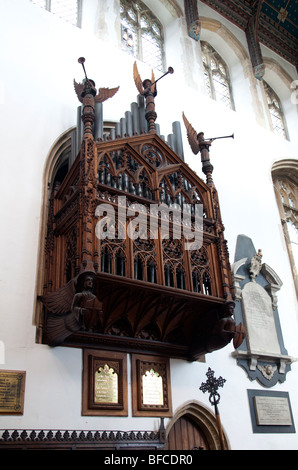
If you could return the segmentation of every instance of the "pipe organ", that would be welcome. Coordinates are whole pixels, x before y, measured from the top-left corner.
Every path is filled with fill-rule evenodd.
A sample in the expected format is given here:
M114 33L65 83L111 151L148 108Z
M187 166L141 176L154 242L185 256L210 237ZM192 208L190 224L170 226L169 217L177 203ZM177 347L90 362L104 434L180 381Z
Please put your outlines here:
M150 113L150 133L147 126L146 97L139 95L138 100L108 134L104 131L102 102L98 102L94 83L87 80L81 87L78 96L82 104L78 112L79 118L75 143L78 155L60 186L53 188L49 204L44 291L43 299L44 309L43 341L52 346L60 345L151 353L194 360L207 353L223 347L237 335L235 323L232 318L234 304L231 274L217 192L209 174L206 183L184 162L180 123L173 123L173 134L165 141Z

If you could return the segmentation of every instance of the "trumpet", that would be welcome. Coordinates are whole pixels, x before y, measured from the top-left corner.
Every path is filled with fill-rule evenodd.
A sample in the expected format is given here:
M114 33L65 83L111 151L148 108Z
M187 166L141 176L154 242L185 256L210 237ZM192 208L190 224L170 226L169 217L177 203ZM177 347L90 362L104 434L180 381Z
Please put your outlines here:
M165 76L170 73L171 74L175 73L174 72L174 69L172 67L168 67L168 71L159 78L152 83L153 86L158 81Z
M219 139L229 138L233 138L234 140L234 132L232 135L226 136L217 137L213 138L206 139L204 140L213 141Z

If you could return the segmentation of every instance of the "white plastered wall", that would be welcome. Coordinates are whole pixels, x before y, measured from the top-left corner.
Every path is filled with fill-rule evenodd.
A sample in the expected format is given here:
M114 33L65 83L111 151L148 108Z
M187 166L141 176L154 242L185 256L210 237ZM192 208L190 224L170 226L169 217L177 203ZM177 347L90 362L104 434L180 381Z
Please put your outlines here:
M121 87L116 96L104 104L104 119L117 121L136 99L137 93L133 80L132 68L133 60L118 49L117 14L117 1L101 2L101 10L94 0L85 1L86 15L83 19L83 29L76 28L25 0L0 0L0 41L6 48L1 48L0 57L3 72L0 78L1 101L0 125L2 137L0 161L2 229L0 235L1 246L0 279L0 339L5 347L5 363L0 365L2 369L26 371L25 407L23 416L0 416L0 429L56 429L145 430L158 429L159 420L155 418L132 418L129 398L129 418L81 417L81 388L82 354L80 349L54 348L35 343L34 309L36 273L39 265L38 254L41 206L43 202L43 174L47 157L53 144L62 133L76 125L76 108L78 104L73 88L73 79L80 81L84 76L76 58L85 56L88 75L95 80L97 86ZM182 110L198 132L202 130L206 137L235 134L235 139L218 140L213 143L210 154L214 170L213 177L219 194L226 236L232 263L237 235L242 233L251 237L256 247L263 249L263 258L278 274L284 283L279 295L279 314L286 348L291 356L298 357L297 335L298 329L296 300L271 179L272 162L285 158L296 159L298 148L294 130L297 125L297 107L290 105L290 92L283 77L272 66L266 73L270 86L282 84L282 98L291 141L285 141L273 135L268 126L260 83L252 77L244 33L204 5L199 2L200 15L204 18L201 38L209 42L222 56L230 69L236 110L232 111L208 98L204 90L199 44L187 37L185 19L163 10L166 47L166 67L172 66L175 72L159 82L156 108L162 133L166 135L171 132L172 121L181 121L186 162L202 177L200 158L191 154L182 120ZM298 449L296 434L253 434L247 396L247 388L263 389L258 383L250 381L232 357L233 347L229 346L206 357L206 363L171 360L171 380L174 412L186 402L193 399L209 406L208 398L198 390L209 367L228 380L221 392L221 418L232 449ZM295 422L298 423L298 370L295 362L285 383L276 385L273 390L289 391ZM280 63L287 77L298 79L294 69L265 48L263 56ZM146 65L138 63L141 77L152 72ZM108 24L98 35L97 24ZM128 385L130 391L130 370L128 366ZM179 0L178 4L183 11L183 2Z

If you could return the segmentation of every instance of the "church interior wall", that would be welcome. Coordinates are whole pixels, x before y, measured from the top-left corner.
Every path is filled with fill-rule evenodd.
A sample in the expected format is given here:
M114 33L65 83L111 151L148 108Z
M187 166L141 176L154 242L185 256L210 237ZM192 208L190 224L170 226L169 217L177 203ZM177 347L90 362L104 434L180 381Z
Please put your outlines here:
M129 417L90 417L81 415L81 390L82 356L80 349L59 347L53 348L35 342L36 327L34 320L36 279L39 266L39 252L41 212L43 201L43 173L51 147L62 133L76 125L76 109L78 104L73 87L73 78L80 82L83 77L77 58L84 55L89 76L95 80L97 86L121 86L118 95L104 104L104 118L109 121L118 120L136 99L137 91L133 82L133 59L118 49L116 2L109 2L105 16L96 8L96 22L93 18L95 1L84 1L86 14L82 22L82 29L76 28L25 0L0 0L0 43L9 45L0 52L3 73L0 82L2 92L0 122L3 137L0 161L1 169L1 219L5 222L1 231L1 289L0 340L5 344L5 362L0 365L1 369L26 371L25 407L23 416L0 416L0 428L136 430L141 429L159 429L159 418L132 418L129 395ZM191 153L182 120L183 111L197 131L203 131L206 137L235 134L235 138L215 141L210 150L211 160L214 167L213 178L218 191L227 240L232 264L238 234L247 234L263 252L264 260L277 272L284 284L278 295L280 319L285 343L290 356L298 357L297 335L298 327L297 303L271 177L272 163L282 159L297 159L297 105L291 103L290 79L297 80L297 74L292 66L265 49L265 56L279 63L288 81L282 78L273 67L266 71L265 80L280 93L291 141L278 138L270 131L263 104L262 84L254 79L243 51L247 51L244 32L198 1L201 16L222 23L243 49L237 51L215 31L203 27L201 37L218 50L230 68L235 104L235 112L212 100L205 94L199 44L187 37L184 19L165 14L166 65L174 67L174 74L159 82L156 102L157 120L164 134L170 133L172 121L181 121L185 162L202 177L200 158ZM220 407L223 425L232 449L275 449L298 449L296 434L253 434L246 389L264 389L257 381L251 382L232 356L233 347L229 345L222 350L207 355L205 362L188 363L178 359L171 359L171 380L174 413L185 401L194 399L210 407L208 398L198 390L209 366L226 379ZM275 389L289 391L294 419L298 426L298 376L297 363L292 363L292 370L283 384L276 385ZM141 76L152 71L144 64L138 63ZM105 23L103 30L94 37L97 25ZM128 360L128 389L130 385L130 369ZM243 54L243 63L239 63L239 54ZM178 4L183 11L183 2L179 0Z

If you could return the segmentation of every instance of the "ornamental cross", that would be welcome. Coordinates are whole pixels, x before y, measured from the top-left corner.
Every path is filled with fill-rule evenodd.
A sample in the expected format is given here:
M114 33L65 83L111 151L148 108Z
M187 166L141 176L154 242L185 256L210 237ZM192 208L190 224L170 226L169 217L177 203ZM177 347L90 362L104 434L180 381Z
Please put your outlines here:
M224 383L227 381L220 376L217 380L214 376L214 370L213 372L209 366L208 371L206 374L207 378L208 378L206 382L201 384L200 390L204 393L206 392L206 391L210 393L209 400L212 405L216 405L219 403L220 397L219 393L217 392L219 387L223 387Z
M217 405L219 404L220 396L218 392L218 388L223 386L226 381L220 376L217 380L214 376L214 370L213 372L209 366L207 374L207 382L201 384L200 390L204 393L207 391L210 394L209 399L210 403L215 407L215 412L218 429L221 450L225 450L225 446L220 417Z

